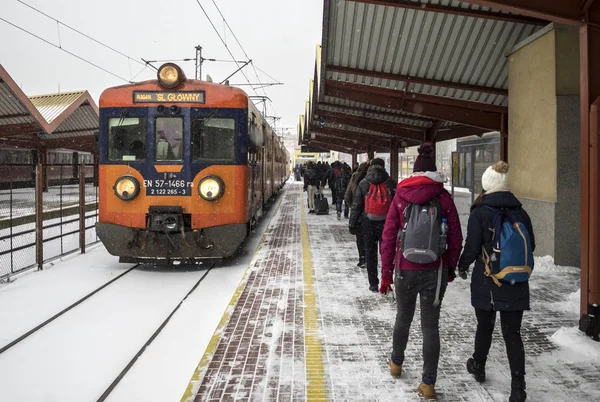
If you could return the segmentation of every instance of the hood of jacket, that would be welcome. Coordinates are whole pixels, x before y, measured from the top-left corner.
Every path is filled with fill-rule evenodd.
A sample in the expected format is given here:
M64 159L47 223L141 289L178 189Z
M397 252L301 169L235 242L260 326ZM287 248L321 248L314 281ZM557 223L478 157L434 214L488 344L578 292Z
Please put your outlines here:
M390 177L386 170L382 167L378 165L372 165L368 170L365 178L369 183L374 184L378 184L386 182Z
M420 173L415 173L410 177L403 180L399 183L396 189L396 194L400 197L408 202L416 204L423 204L430 201L434 198L445 192L444 185L445 180L444 176L437 172L418 172Z
M518 208L523 207L521 203L511 192L507 191L499 191L483 195L481 204L496 208ZM472 209L478 205L474 204L471 209Z

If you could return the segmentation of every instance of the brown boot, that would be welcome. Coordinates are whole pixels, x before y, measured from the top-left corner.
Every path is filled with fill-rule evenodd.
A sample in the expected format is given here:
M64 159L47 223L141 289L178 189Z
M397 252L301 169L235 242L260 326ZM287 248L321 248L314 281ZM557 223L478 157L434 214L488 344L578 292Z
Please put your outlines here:
M431 384L429 385L422 382L421 382L419 386L418 387L418 393L422 396L427 399L435 400L438 398L437 397L434 386L436 384Z
M390 375L393 377L400 377L402 373L402 365L395 364L391 359L389 359L390 369Z

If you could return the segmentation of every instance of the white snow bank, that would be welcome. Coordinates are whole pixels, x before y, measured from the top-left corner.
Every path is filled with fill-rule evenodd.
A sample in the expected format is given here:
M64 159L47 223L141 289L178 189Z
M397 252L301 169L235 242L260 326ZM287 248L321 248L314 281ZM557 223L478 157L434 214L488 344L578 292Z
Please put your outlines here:
M578 272L581 270L577 267L562 266L555 265L553 257L546 255L548 256L534 257L535 261L534 274L539 272L550 273L567 273Z
M597 342L588 337L576 327L566 328L564 327L557 330L550 338L551 341L561 348L557 357L562 360L567 362L578 363L585 361L594 362L600 360L600 342Z
M576 315L579 315L580 311L580 295L581 291L577 289L577 291L572 293L568 295L566 301L560 304L562 311Z

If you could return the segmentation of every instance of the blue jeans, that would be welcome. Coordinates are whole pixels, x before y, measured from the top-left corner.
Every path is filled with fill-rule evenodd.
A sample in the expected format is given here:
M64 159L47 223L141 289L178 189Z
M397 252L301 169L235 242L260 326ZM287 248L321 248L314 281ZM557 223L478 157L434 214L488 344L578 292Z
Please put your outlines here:
M343 200L338 197L338 199L336 203L336 212L342 213L342 206L344 206L344 216L347 217L349 213L349 207Z
M441 302L436 308L434 304L438 279L438 269L430 269L428 270L398 270L394 281L397 305L397 313L393 336L393 355L398 360L403 361L405 351L409 336L409 331L414 315L417 297L420 296L421 319L421 326L423 338L423 377L429 377L435 382L436 378L440 352L439 321ZM442 300L447 287L448 269L443 267L439 299Z

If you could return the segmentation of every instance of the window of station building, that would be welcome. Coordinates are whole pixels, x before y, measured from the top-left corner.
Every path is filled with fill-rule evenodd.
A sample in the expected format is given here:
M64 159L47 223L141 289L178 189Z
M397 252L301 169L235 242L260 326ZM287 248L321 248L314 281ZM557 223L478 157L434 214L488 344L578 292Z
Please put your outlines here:
M235 142L236 126L234 118L218 118L213 117L202 119L195 119L192 123L192 145L193 161L213 160L230 161L235 159Z
M83 153L79 153L78 156L78 163L83 164L92 164L93 162L93 155L91 154Z
M183 117L157 117L155 127L156 132L155 139L155 155L156 161L181 161L183 158L184 145L183 140Z
M146 143L147 119L142 117L117 117L108 119L108 159L112 161L137 161L146 159Z

